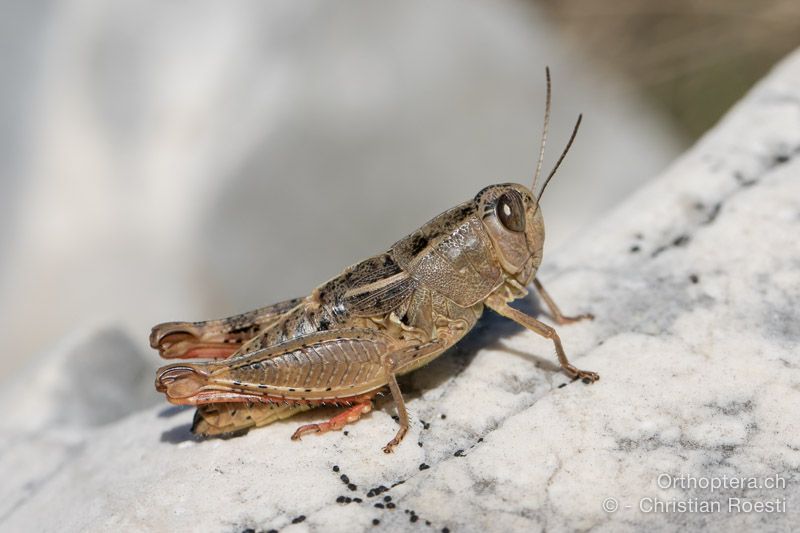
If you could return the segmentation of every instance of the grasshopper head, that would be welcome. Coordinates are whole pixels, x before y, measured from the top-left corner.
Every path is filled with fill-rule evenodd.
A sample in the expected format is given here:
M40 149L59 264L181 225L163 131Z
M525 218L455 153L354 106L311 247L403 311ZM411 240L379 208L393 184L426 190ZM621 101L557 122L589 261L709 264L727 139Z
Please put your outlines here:
M479 207L478 212L495 249L497 259L504 270L511 275L534 272L541 262L544 242L544 224L537 200L529 189L524 185L510 183L489 186L478 193L475 199ZM530 279L519 280L525 285Z
M525 286L531 281L542 259L545 232L539 201L544 191L571 147L581 122L580 114L567 144L538 193L534 193L543 162L551 105L551 81L549 69L546 69L547 91L544 124L537 167L531 187L512 183L493 185L482 190L475 198L482 221L494 246L498 260L503 269Z

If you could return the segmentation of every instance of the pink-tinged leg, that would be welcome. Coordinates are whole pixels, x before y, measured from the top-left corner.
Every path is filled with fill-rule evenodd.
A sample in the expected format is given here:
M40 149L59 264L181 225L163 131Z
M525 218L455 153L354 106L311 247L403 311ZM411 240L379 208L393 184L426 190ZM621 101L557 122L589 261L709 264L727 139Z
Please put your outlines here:
M161 357L168 359L184 358L208 358L219 359L226 358L234 354L241 346L241 339L217 333L209 334L184 323L168 323L154 327L150 339L151 346L159 351Z
M150 339L151 347L158 350L161 356L166 359L185 358L226 358L238 351L241 346L278 321L295 307L302 303L302 299L296 298L241 314L221 319L198 322L168 322L159 324L152 328Z
M299 440L302 435L309 433L322 433L333 430L340 430L346 425L358 421L362 415L369 413L372 409L372 401L371 398L355 404L326 422L321 423L307 424L300 427L295 431L291 438L293 440Z

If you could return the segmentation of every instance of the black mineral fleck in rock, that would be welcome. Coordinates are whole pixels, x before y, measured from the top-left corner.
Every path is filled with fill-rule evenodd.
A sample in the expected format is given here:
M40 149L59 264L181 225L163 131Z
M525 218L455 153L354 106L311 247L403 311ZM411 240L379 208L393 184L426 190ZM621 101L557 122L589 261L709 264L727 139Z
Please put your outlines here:
M304 515L300 515L292 520L292 523L295 524L303 522L306 518Z
M430 466L424 463L422 463L419 465L419 469L420 471L425 470L430 468Z

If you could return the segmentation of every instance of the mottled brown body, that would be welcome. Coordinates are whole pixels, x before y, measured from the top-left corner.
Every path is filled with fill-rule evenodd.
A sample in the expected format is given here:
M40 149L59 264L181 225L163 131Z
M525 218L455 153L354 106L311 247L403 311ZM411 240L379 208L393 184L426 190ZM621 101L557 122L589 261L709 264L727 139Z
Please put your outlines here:
M350 408L328 422L300 427L295 434L339 428L370 411L372 398L388 386L397 406L401 429L383 450L389 452L402 438L408 426L408 419L396 377L425 365L461 339L475 325L486 306L553 340L563 369L570 375L594 382L596 373L578 370L569 363L554 329L508 306L510 302L527 294L526 286L533 282L559 323L575 320L563 316L534 276L542 260L544 227L538 200L525 185L501 184L484 188L474 198L439 215L385 252L353 265L306 296L229 318L206 322L161 324L152 330L151 345L167 358L216 357L215 361L173 364L159 370L155 387L173 403L199 406L193 430L206 435L229 433L267 424L318 405L345 405Z

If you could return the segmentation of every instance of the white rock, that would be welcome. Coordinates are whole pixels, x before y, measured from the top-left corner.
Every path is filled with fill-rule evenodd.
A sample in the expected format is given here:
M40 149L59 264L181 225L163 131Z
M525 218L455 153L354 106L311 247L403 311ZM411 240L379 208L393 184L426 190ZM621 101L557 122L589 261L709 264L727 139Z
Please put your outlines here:
M424 524L456 531L565 530L636 531L793 529L800 504L800 351L800 249L800 53L796 53L756 88L727 118L664 174L559 253L546 257L542 278L565 311L594 311L596 321L558 328L575 363L602 374L597 384L570 383L556 368L550 344L491 315L467 341L403 383L415 421L409 435L393 456L379 450L396 428L388 402L347 431L289 441L296 424L325 416L318 411L230 440L195 441L187 432L192 412L161 405L62 444L63 453L45 453L54 436L46 434L32 444L6 443L1 462L18 466L6 476L18 487L23 464L44 460L20 491L6 497L0 527L9 531L105 531L111 529L161 531L317 530L346 532L371 529L373 518L394 531ZM786 487L716 490L657 485L661 475L721 480L723 476L782 479ZM711 513L645 512L650 498L662 501L719 501L721 510ZM728 512L728 498L784 502L786 512ZM376 508L388 494L397 509ZM370 488L391 487L385 494L369 497ZM603 509L614 497L619 507L612 514ZM363 500L336 504L339 495ZM356 488L351 491L340 478L343 473Z
M81 428L103 425L155 404L152 392L154 366L151 359L145 356L131 338L117 327L106 325L75 332L49 352L36 357L7 380L2 397L14 408L8 410L0 420L0 428L16 432L32 432L52 426Z

